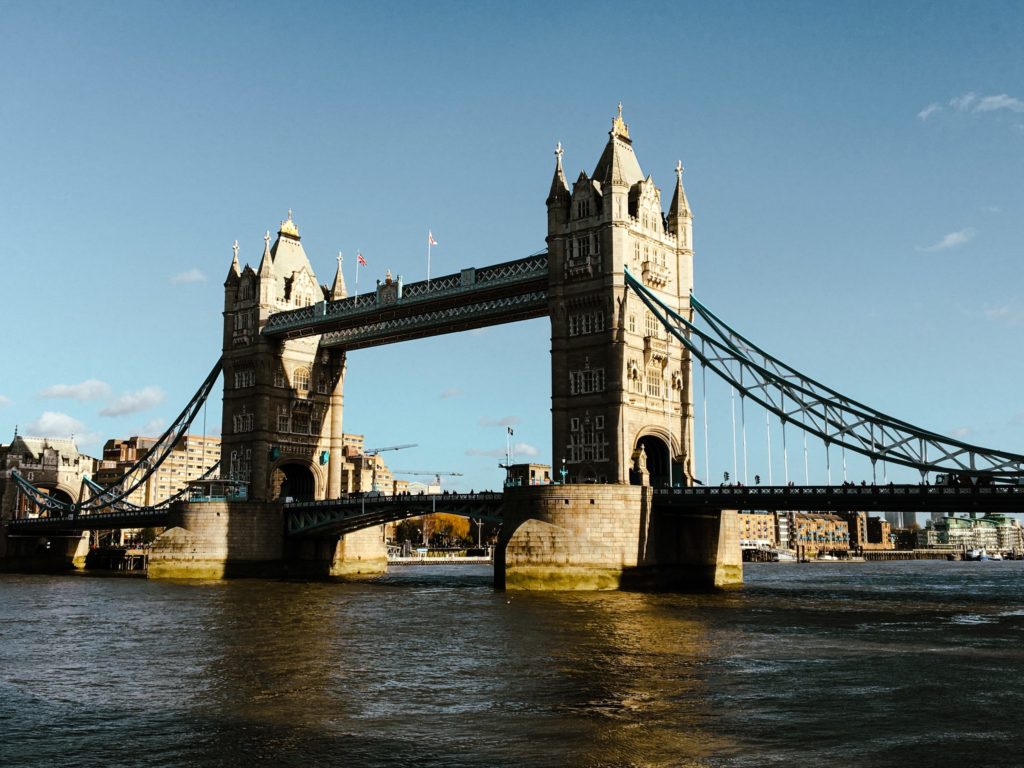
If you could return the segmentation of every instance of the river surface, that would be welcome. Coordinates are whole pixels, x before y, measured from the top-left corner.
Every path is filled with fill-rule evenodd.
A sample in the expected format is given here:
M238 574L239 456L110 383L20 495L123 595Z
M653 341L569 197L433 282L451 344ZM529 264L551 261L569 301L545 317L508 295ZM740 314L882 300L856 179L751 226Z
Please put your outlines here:
M744 589L715 595L612 593L498 593L491 588L489 566L407 566L365 583L306 583L247 580L201 583L167 583L135 578L0 575L0 766L559 766L1024 766L1024 562L958 563L926 561L840 564L747 564Z

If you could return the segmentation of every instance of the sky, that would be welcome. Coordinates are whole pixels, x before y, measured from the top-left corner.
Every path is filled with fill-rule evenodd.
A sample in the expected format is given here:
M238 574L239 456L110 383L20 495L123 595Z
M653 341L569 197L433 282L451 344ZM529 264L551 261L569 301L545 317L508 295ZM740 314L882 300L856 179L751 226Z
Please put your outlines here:
M432 276L523 257L545 247L547 196L559 140L569 177L594 169L620 100L641 166L669 197L679 159L695 220L695 294L731 325L799 370L871 406L911 423L976 444L1024 454L1021 335L1024 325L1024 58L1020 54L1024 6L1016 2L780 2L516 3L0 2L0 219L0 282L7 323L0 367L0 444L19 434L74 437L83 451L98 455L106 438L160 433L184 407L220 354L224 281L237 238L241 263L258 264L265 230L275 231L290 208L318 279L329 283L342 250L349 290L355 287L355 252L362 251L361 291L390 269L410 283L426 276L426 232L433 231ZM517 459L551 463L549 322L536 320L351 353L345 385L344 427L375 447L416 443L386 456L393 469L463 473L444 480L453 489L499 488L510 425ZM696 458L714 479L734 466L725 392L711 386L708 459ZM750 473L767 474L767 441L761 412L760 433L750 424ZM809 447L811 481L825 480L821 443ZM219 432L219 390L205 413L205 432ZM775 479L785 471L775 448ZM871 471L850 465L851 480Z

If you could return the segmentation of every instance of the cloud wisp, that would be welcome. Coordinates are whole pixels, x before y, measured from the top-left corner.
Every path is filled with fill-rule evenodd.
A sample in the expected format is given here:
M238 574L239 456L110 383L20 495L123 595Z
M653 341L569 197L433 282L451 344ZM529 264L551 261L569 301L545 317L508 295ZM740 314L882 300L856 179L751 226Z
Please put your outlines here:
M512 454L516 457L535 457L539 455L539 450L530 444L523 442L519 442L512 445ZM475 448L466 450L465 455L470 456L496 458L502 459L506 457L505 449L482 449Z
M941 111L942 107L937 103L932 103L920 111L917 116L920 120L925 121L935 113Z
M122 394L110 405L99 412L101 416L110 417L126 415L148 409L162 402L165 396L163 390L155 386L149 386L135 392Z
M0 395L0 408L11 404L11 399L1 394Z
M505 427L514 426L520 423L520 419L515 416L505 416L498 419L483 417L479 421L479 425L482 427Z
M922 252L931 253L942 251L962 245L970 241L974 238L976 232L972 227L968 227L961 230L947 234L937 242L928 246L920 246L916 249Z
M77 384L56 384L45 388L39 392L39 397L51 399L71 399L79 401L90 401L104 398L110 395L110 386L101 380L90 379Z
M460 388L456 387L451 387L443 390L439 395L440 399L449 399L459 397L464 393Z
M1000 305L992 305L986 306L983 310L984 316L989 319L1006 325L1015 326L1019 326L1024 325L1024 305L1016 301L1010 301Z
M976 114L992 113L1004 110L1016 113L1024 113L1024 100L1005 93L983 96L979 96L974 90L949 99L948 108L954 112ZM934 102L929 104L917 113L917 118L925 122L934 115L945 110L942 104Z
M193 268L184 272L172 276L168 281L173 285L181 285L203 283L207 280L206 276L197 268Z

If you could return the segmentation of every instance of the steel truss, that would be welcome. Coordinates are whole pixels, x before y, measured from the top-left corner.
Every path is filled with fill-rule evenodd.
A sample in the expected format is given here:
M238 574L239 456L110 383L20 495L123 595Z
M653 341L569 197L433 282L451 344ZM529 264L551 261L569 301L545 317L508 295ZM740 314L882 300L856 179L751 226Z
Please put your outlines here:
M343 534L363 529L371 526L438 512L472 518L502 521L503 497L501 493L483 492L470 494L404 495L289 503L284 506L287 516L287 533L292 536Z
M39 508L46 511L50 517L95 513L108 508L120 509L119 505L127 505L126 510L134 506L124 500L133 492L144 484L170 454L174 447L184 435L206 401L222 370L222 362L219 358L212 370L184 409L148 452L138 460L116 481L106 488L84 481L81 500L70 504L53 499L41 492L16 471L12 472L12 476L21 491ZM139 507L134 509L152 509Z
M626 285L633 290L670 333L677 339L704 365L737 390L741 398L748 397L776 415L785 424L791 424L822 439L827 445L836 444L868 457L873 464L879 460L914 468L923 473L934 472L990 478L1006 482L1024 476L1024 456L967 444L915 426L858 402L806 376L758 347L726 324L691 295L691 310L708 326L706 331L674 311L626 269Z

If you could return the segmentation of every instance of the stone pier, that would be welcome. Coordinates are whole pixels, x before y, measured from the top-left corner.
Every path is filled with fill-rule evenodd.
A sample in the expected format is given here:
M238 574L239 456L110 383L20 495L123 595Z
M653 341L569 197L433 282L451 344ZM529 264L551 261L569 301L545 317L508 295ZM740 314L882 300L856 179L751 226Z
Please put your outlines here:
M742 565L738 538L739 530L735 511L703 511L699 514L653 513L651 488L644 486L584 484L580 485L537 486L505 489L503 530L495 556L495 586L506 589L567 590L617 589L670 590L701 590L742 584Z
M179 504L172 510L168 528L155 540L149 557L148 574L150 578L216 579L238 577L275 577L279 576L322 577L333 576L344 577L378 575L386 571L386 548L379 526L340 537L287 541L284 530L284 511L281 503L251 502L208 502Z
M22 572L56 572L84 568L89 548L89 534L85 532L62 535L32 536L9 535L5 522L0 522L0 570Z

